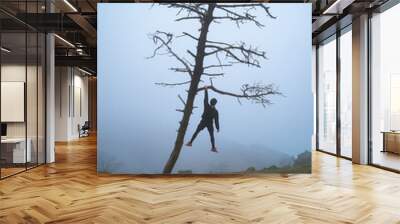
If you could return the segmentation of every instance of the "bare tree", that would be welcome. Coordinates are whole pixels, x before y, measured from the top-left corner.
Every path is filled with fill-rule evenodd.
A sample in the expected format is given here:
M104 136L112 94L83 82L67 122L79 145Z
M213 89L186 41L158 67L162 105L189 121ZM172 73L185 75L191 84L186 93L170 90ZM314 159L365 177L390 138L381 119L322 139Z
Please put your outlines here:
M193 20L197 20L200 24L199 34L197 36L184 32L178 35L162 31L157 31L149 36L156 45L156 47L151 58L157 55L167 55L176 59L181 66L169 68L175 72L187 74L187 81L172 83L161 82L156 84L163 86L172 86L189 85L187 92L186 101L179 95L179 99L184 105L184 109L176 110L183 113L178 129L174 147L169 158L164 167L163 173L167 174L171 173L179 156L184 143L184 139L191 115L194 108L194 103L197 93L205 89L205 87L198 87L203 77L209 77L211 84L209 89L219 94L236 97L240 103L241 99L249 100L260 104L264 107L271 103L269 96L281 94L273 84L266 85L261 83L249 84L243 84L239 92L237 93L221 90L213 84L212 79L224 76L223 68L232 66L236 64L243 64L254 67L260 67L260 59L266 59L265 52L243 42L235 43L228 43L210 40L207 37L211 23L220 23L224 21L234 22L240 29L240 26L247 23L251 23L260 28L264 26L257 18L254 13L257 10L263 10L268 18L276 18L269 12L269 7L264 4L260 3L221 4L215 3L202 4L202 3L170 3L166 4L161 4L173 9L178 9L176 21ZM189 38L197 43L196 52L186 49L186 55L179 55L172 47L174 40L181 37ZM215 57L216 64L204 65L205 57Z

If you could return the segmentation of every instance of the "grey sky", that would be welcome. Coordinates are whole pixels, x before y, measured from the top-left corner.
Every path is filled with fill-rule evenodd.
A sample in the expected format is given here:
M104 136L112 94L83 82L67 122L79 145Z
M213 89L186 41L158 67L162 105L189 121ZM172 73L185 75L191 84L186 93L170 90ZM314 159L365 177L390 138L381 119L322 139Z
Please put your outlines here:
M150 60L145 58L151 55L155 46L147 35L158 30L179 34L184 31L197 36L199 25L197 21L174 22L176 10L157 5L143 4L99 4L98 29L98 36L99 142L99 166L108 167L109 171L120 173L156 172L161 170L173 146L181 114L174 110L183 106L177 97L178 93L185 99L185 87L166 88L154 85L155 82L186 81L184 74L171 72L168 68L179 65L173 58L163 55ZM270 149L292 155L311 149L311 137L313 125L313 104L311 88L311 10L310 4L270 4L272 15L277 16L275 20L268 18L260 10L256 13L265 27L261 29L252 24L243 24L239 30L234 23L226 22L210 25L209 39L219 41L232 42L243 41L265 51L269 60L261 60L261 68L254 68L242 65L235 66L223 70L226 75L215 80L214 84L221 89L238 92L242 84L259 82L276 84L285 97L275 96L271 98L273 105L264 108L260 105L243 100L240 106L235 98L217 95L210 91L210 96L218 99L217 108L220 114L221 133L216 134L216 141L221 151L230 150L223 147L226 142L235 142L244 146L260 145ZM200 164L214 155L209 154L208 132L204 131L200 134L198 143L191 149L183 149L178 166L184 169L184 160ZM196 105L201 108L195 109L185 139L190 138L200 119L202 108L203 92L196 97ZM186 48L195 49L195 42L188 38L181 38L173 45L182 55Z

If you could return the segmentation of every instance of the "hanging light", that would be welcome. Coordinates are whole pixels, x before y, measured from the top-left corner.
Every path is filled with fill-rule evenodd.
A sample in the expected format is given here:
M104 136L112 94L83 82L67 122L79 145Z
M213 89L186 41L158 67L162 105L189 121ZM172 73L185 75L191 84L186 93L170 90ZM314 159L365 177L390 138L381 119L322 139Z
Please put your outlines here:
M69 46L73 48L75 48L75 45L68 41L62 37L56 34L53 35L63 42Z
M63 0L65 4L67 4L74 12L78 12L78 10L67 0Z
M1 51L8 53L9 53L11 52L12 51L4 47L1 47Z
M85 74L86 74L90 76L94 75L93 74L83 69L78 67L78 70Z

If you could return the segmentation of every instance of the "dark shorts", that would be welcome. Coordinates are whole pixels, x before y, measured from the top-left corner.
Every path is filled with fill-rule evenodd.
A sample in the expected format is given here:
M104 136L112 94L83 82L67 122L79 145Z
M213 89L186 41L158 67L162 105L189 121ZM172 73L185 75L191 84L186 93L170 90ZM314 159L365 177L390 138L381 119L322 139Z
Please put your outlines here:
M208 121L201 120L201 121L198 126L198 130L202 130L207 127L207 128L209 131L213 131L214 130L213 125L213 123Z

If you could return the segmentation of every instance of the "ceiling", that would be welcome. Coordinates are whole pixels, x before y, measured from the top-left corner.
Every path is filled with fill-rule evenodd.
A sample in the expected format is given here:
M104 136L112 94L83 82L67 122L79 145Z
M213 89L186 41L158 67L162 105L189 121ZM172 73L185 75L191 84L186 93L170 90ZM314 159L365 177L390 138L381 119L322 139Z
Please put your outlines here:
M18 45L23 44L19 32L29 28L33 31L48 32L54 32L58 35L55 39L56 49L56 65L66 65L83 67L95 73L96 69L97 45L96 47L97 33L97 3L136 2L139 1L127 0L47 0L48 3L46 7L46 0L36 0L32 1L20 0L1 0L0 5L0 18L2 31L9 34L3 36L10 39L9 41L14 40L14 47L18 48ZM312 21L313 25L313 40L315 44L321 38L328 35L336 30L329 31L339 21L346 17L353 16L368 9L377 7L388 0L289 0L287 1L271 0L268 2L273 2L312 3L313 13ZM18 54L17 50L14 54Z

